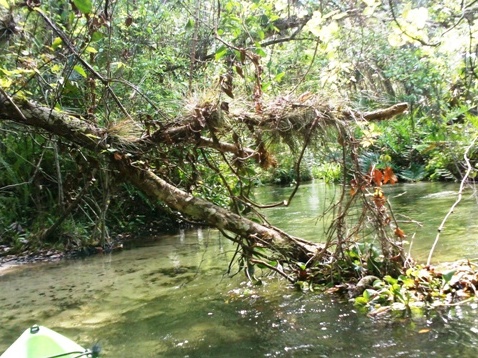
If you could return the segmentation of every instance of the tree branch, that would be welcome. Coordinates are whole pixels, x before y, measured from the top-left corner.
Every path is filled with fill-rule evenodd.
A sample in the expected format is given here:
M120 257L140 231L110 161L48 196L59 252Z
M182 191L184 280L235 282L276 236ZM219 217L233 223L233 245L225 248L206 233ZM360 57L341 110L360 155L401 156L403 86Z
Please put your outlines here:
M445 224L449 217L454 211L457 206L461 201L464 188L466 182L470 174L473 169L473 167L470 162L468 156L469 151L470 151L474 144L478 139L476 136L471 143L467 148L464 154L464 159L467 165L467 171L461 181L459 190L457 198L453 205L450 208L448 212L443 219L438 229L438 232L429 254L427 261L427 266L431 265L431 260L436 246L439 240L440 236L444 229Z
M399 103L384 109L379 109L374 111L368 112L363 113L362 115L363 119L370 121L379 121L383 120L390 119L395 116L404 112L408 109L408 104L406 103Z

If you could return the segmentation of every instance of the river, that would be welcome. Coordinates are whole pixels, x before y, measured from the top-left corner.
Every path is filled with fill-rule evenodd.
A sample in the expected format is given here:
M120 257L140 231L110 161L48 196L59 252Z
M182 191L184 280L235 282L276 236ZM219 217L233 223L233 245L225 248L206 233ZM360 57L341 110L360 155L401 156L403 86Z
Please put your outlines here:
M246 282L242 274L232 276L226 271L236 248L215 230L199 229L168 235L141 243L137 247L113 254L47 264L23 266L0 276L0 353L29 326L38 323L54 329L87 347L99 341L104 357L408 357L475 357L478 344L478 304L474 303L432 311L420 315L371 318L360 312L350 303L327 294L299 293L280 279L272 277L264 280L264 285L256 287ZM403 223L409 238L415 233L412 248L413 256L422 262L426 259L441 221L456 198L458 185L433 183L399 184L385 190L399 219L420 221L421 225ZM303 185L289 208L277 208L268 211L272 222L295 235L319 240L323 231L319 212L335 195L333 190L321 183ZM478 239L478 204L469 189L443 231L433 259L435 263L462 258L476 259ZM291 188L262 188L256 198L263 201L284 200Z

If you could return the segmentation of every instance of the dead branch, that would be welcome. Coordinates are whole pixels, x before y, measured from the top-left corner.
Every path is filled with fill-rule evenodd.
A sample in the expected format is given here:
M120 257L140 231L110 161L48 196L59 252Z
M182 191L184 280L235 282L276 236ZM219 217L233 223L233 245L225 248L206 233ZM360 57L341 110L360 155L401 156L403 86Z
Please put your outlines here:
M408 103L399 103L390 107L369 112L366 112L362 114L363 119L370 121L378 121L390 119L399 114L401 114L408 109Z
M464 159L467 165L467 170L462 180L461 181L459 190L457 198L453 205L452 205L439 226L437 235L430 251L427 261L427 266L429 266L431 262L432 256L435 248L439 240L440 236L444 229L444 225L457 206L461 201L465 185L469 176L473 169L473 167L469 161L468 154L470 150L478 139L478 137L475 137L466 150L464 154Z

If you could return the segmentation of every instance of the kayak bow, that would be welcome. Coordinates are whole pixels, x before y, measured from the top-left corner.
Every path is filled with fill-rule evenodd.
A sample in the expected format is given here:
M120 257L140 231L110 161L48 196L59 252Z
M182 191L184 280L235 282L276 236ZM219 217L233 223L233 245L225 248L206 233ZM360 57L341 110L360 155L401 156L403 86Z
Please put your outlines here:
M25 331L0 357L1 358L70 358L87 357L89 358L98 357L98 354L84 348L70 339L52 330L42 326L34 325Z

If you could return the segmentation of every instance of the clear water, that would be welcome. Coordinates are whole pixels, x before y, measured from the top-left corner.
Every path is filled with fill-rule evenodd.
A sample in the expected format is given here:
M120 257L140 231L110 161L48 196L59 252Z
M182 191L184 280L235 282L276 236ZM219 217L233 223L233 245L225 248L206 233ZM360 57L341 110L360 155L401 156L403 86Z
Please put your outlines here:
M396 218L400 223L400 227L404 230L411 245L412 256L419 261L426 261L430 250L437 235L440 224L457 198L459 185L452 183L416 183L412 184L387 185L382 188L391 205ZM329 217L321 218L322 211L338 200L341 188L320 183L315 183L302 186L292 201L290 206L267 209L266 213L271 223L294 235L317 241L321 241L329 224ZM478 189L470 186L464 191L461 201L447 221L439 239L437 247L433 256L433 262L436 263L463 258L473 259L478 257ZM257 192L257 200L263 203L280 202L287 198L293 188L268 187Z
M283 280L269 278L262 287L251 287L240 274L231 278L226 272L235 247L213 230L196 230L162 237L136 248L111 255L91 257L87 259L21 267L17 269L0 273L0 353L29 326L38 323L54 329L87 347L99 341L103 348L103 357L408 357L475 357L478 346L478 305L474 303L407 317L370 318L354 309L353 305L326 294L303 294L292 289ZM397 186L388 194L395 209L424 224L417 232L412 249L415 255L425 259L436 234L436 229L455 199L456 185L417 184ZM475 258L478 238L476 201L468 195L462 205L453 215L438 246L435 259L441 261L464 257ZM298 235L311 239L321 235L320 220L315 226L325 187L319 183L303 187L290 209L279 208L270 211L272 222ZM288 189L267 188L259 196L284 200ZM403 191L408 194L392 199Z

